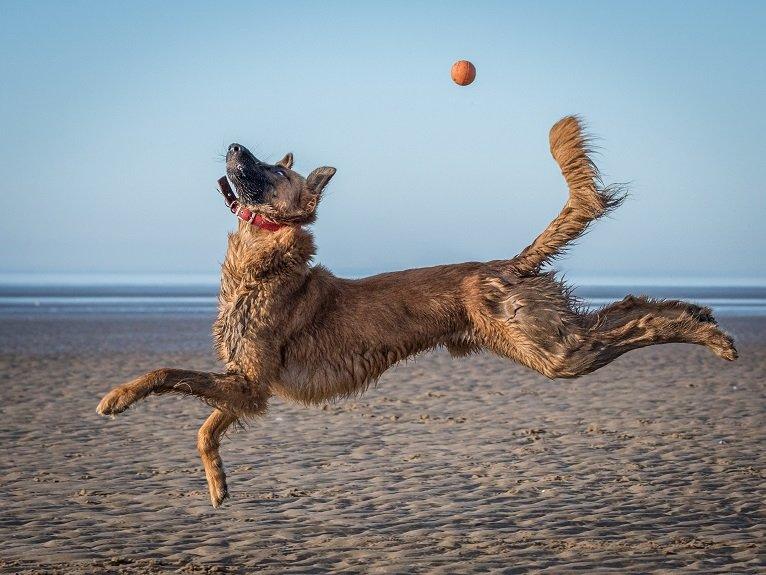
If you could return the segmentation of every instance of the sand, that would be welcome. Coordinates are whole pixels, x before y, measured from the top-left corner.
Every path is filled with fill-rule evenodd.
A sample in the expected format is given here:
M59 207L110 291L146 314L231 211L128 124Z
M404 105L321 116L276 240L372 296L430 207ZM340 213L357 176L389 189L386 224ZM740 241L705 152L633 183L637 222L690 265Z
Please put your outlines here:
M222 450L233 497L220 510L210 508L194 435L210 408L189 398L153 397L116 419L99 418L94 409L102 394L125 380L159 366L217 369L209 341L209 317L69 317L65 319L3 318L0 322L0 437L5 451L0 478L0 573L284 573L655 572L744 573L764 570L766 471L766 319L728 319L722 323L738 337L741 360L728 365L702 349L677 344L633 352L585 379L554 382L489 354L456 360L439 351L391 370L363 397L324 407L304 408L275 401L269 414L246 429L227 435Z

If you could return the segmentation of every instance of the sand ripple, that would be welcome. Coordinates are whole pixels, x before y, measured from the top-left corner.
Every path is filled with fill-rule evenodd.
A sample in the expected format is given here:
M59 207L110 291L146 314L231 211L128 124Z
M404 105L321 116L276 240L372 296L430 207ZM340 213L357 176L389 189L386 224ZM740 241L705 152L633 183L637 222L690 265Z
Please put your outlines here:
M594 572L763 572L766 425L766 321L730 319L730 328L741 335L741 361L729 366L701 349L669 345L632 353L595 374L574 382L553 382L488 355L453 361L444 353L430 354L387 373L378 387L359 399L307 410L275 401L268 417L226 438L222 450L233 498L219 510L211 509L194 442L196 430L210 409L187 398L154 398L114 420L99 419L94 410L99 398L113 384L162 365L215 370L204 320L148 320L82 321L70 336L67 321L4 322L0 329L0 439L7 450L0 479L0 573L254 573L339 573Z

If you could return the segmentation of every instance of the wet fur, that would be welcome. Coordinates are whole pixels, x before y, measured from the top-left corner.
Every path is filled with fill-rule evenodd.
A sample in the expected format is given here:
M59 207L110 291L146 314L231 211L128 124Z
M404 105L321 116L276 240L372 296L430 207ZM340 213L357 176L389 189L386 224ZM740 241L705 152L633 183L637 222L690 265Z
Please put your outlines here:
M315 404L361 393L393 364L420 352L444 346L456 357L485 349L520 363L550 378L574 378L594 371L628 351L650 345L674 342L702 344L727 361L737 358L732 339L719 330L709 309L680 301L661 301L631 296L589 314L583 311L568 287L542 268L587 229L590 223L618 205L623 197L619 188L604 188L590 156L587 141L577 117L565 117L551 129L551 150L569 187L570 198L559 215L534 242L513 259L420 268L354 280L338 278L322 266L309 266L315 250L312 234L297 224L271 233L242 222L229 238L227 255L223 263L218 316L213 328L217 351L226 368L219 374L173 369L159 369L110 391L97 407L100 414L118 414L148 394L180 393L197 396L215 408L198 433L198 448L204 465L213 505L218 506L228 494L219 449L221 436L232 423L263 414L272 395L307 404ZM321 191L335 170L322 168L304 180L292 172L273 205L259 206L272 217L279 217L279 201L292 221L312 222ZM291 155L276 165L291 169Z

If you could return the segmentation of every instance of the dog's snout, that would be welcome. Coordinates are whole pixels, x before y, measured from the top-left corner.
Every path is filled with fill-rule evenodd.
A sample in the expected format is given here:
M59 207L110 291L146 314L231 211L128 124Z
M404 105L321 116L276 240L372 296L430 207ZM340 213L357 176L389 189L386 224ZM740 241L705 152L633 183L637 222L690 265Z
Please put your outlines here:
M227 165L241 169L245 168L250 169L259 169L263 164L244 146L236 142L230 144L226 156Z

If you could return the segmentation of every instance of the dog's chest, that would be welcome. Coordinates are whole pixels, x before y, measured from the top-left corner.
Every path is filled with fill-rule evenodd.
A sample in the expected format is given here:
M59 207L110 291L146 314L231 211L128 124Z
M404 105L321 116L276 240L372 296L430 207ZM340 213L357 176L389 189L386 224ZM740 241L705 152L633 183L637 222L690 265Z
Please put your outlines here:
M258 341L267 342L276 294L266 286L259 286L255 288L242 288L221 293L219 297L219 313L213 329L217 350L220 357L231 368L240 367L246 355L248 363L257 359L252 355L258 352Z

